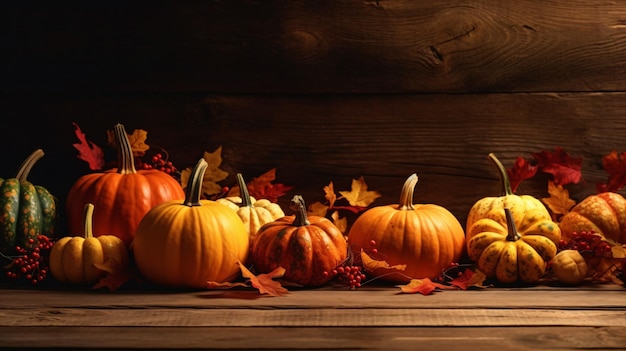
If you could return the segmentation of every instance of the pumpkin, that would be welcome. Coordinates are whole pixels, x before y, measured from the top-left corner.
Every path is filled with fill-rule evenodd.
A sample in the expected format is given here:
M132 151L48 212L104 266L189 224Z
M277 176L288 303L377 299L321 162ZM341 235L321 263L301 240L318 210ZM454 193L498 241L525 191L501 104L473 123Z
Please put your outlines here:
M49 268L52 275L57 281L77 285L91 285L96 283L102 278L106 276L107 272L97 267L96 264L106 264L122 270L129 266L129 256L127 247L119 237L111 235L101 235L96 238L93 234L93 219L94 205L89 203L84 207L84 230L82 235L76 236L66 236L56 241L53 246L49 258Z
M250 241L252 242L258 230L265 224L285 216L283 211L278 204L273 203L266 199L257 200L250 196L245 182L241 173L237 173L237 180L240 191L240 197L231 197L221 198L216 201L233 209L241 219L248 230L250 237Z
M434 204L413 204L414 189L419 179L415 173L406 179L401 191L399 203L395 204L372 207L361 214L355 221L349 231L348 241L351 246L365 248L374 240L378 252L385 256L385 260L390 266L401 265L407 265L402 274L384 275L382 279L399 282L403 282L409 279L435 278L441 274L442 270L459 260L464 251L465 239L464 231L460 223L454 215L444 207Z
M305 201L301 195L295 195L292 200L295 211L295 215L285 216L264 225L260 228L252 245L251 259L253 266L258 273L268 273L280 267L285 269L283 280L309 287L319 286L324 284L332 278L331 271L346 260L348 251L346 239L341 231L327 218L320 216L307 216Z
M588 196L576 205L567 213L562 217L559 223L563 236L564 241L570 240L573 232L592 231L601 235L605 238L610 239L618 243L622 244L626 243L626 199L620 194L613 192L605 192Z
M588 270L587 262L578 250L571 250L569 249L558 252L551 262L551 268L558 281L570 285L576 285L581 283L585 280Z
M131 146L123 125L117 124L114 129L117 143L119 167L110 170L83 175L71 186L66 200L68 228L70 232L80 232L83 225L82 211L85 205L90 202L98 209L93 215L93 235L115 235L120 237L128 246L132 240L138 225L143 216L155 205L174 199L182 199L184 194L180 183L167 173L154 169L136 171Z
M476 201L470 209L466 221L466 229L470 228L477 220L488 217L490 213L500 214L504 208L509 208L517 219L517 212L524 213L532 210L535 215L540 216L542 219L551 220L551 216L548 210L542 202L534 196L528 195L518 195L513 193L509 177L506 170L495 154L491 153L487 156L496 167L499 173L503 190L503 195L495 196L485 197Z
M139 223L134 240L131 247L138 270L147 280L160 285L178 288L206 288L209 281L220 283L237 279L241 273L238 263L246 261L249 249L248 231L241 220L233 210L212 200L201 199L202 181L208 165L204 159L200 159L192 171L185 192L185 200L173 200L159 204L150 210Z
M489 278L493 278L502 283L508 284L520 281L526 283L537 283L544 273L547 263L555 256L560 238L560 230L557 224L542 217L543 213L540 209L536 208L529 210L524 213L516 212L515 214L508 207L503 210L492 210L491 214L486 217L476 221L467 231L467 252L470 260L477 263L477 268ZM497 213L502 213L498 217Z
M35 163L45 155L42 149L37 149L28 156L19 168L16 177L5 179L0 178L0 253L11 256L17 252L16 246L27 249L35 248L38 244L38 236L43 235L54 238L57 221L57 199L44 187L40 185L35 185L28 181L27 177Z

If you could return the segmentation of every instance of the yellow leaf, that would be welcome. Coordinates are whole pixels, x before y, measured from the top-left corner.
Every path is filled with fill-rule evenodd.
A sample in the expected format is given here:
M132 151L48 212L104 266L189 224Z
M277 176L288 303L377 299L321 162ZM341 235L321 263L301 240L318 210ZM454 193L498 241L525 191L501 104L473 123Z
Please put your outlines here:
M367 191L368 188L363 176L358 179L353 179L352 184L351 191L340 191L339 193L348 201L351 206L366 207L370 205L373 201L381 196L380 192L374 191Z
M206 196L211 195L222 193L222 186L217 183L228 177L228 173L219 168L222 162L221 152L222 148L221 146L212 153L205 151L203 155L204 160L208 163L208 166L203 179L202 193ZM181 185L186 188L192 168L186 168L181 173Z
M329 207L333 207L334 204L337 198L335 193L334 190L334 186L332 180L328 185L323 188L323 189L325 193L325 197L328 201L329 203Z
M316 216L325 217L327 213L327 211L329 207L325 205L318 201L313 203L308 206L307 215L312 216Z
M406 264L390 266L386 261L383 261L374 259L370 256L362 249L361 252L361 258L363 266L366 271L372 272L376 271L380 272L381 270L386 271L395 272L400 271L404 271L406 268Z
M547 198L541 198L542 202L546 204L550 209L554 213L558 215L563 215L569 212L570 209L577 203L569 197L569 191L561 185L555 185L553 181L550 180L548 184L548 192L551 196Z
M335 225L341 232L345 234L347 230L347 217L339 218L339 213L338 211L334 211L331 215L332 220Z
M133 155L138 156L143 156L148 149L150 148L145 142L147 138L147 131L140 129L135 129L132 134L127 134L132 149ZM114 130L107 130L107 140L109 145L116 147L116 138Z

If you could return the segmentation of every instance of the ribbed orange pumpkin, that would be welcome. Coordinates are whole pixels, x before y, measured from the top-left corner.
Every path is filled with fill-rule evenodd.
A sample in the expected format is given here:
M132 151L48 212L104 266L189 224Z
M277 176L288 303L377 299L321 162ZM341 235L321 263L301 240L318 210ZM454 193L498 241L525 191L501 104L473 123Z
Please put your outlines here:
M559 224L562 232L563 239L567 241L570 239L573 232L589 231L592 230L606 238L610 239L622 244L626 244L626 199L620 194L612 192L606 192L588 196L575 206L566 214L562 218Z
M120 237L128 246L133 238L138 225L143 216L154 206L169 200L180 199L184 198L184 192L180 184L168 174L157 170L136 170L129 140L123 125L118 124L114 128L117 142L119 167L107 171L88 174L81 177L70 188L66 201L68 225L69 232L81 232L83 224L83 208L88 203L92 203L97 209L93 215L94 231L93 236L106 235L114 235Z
M194 168L185 191L185 199L169 201L156 206L149 211L140 222L135 238L131 246L138 270L147 280L160 285L179 288L207 288L207 281L218 282L232 281L240 276L239 262L245 262L248 256L249 246L248 233L243 223L236 213L226 206L211 200L201 199L202 181L208 165L204 159L200 159Z
M381 276L382 279L398 282L404 282L410 279L435 278L452 263L458 262L464 250L465 242L464 230L459 222L453 214L443 207L435 204L413 204L414 189L418 179L417 174L412 174L405 182L401 192L399 204L373 207L362 213L355 221L349 231L348 240L349 245L364 248L370 245L371 240L375 241L378 252L385 256L387 262L391 265L406 265L405 270L399 274Z
M303 197L297 194L293 199L295 215L285 216L274 221L266 224L260 228L252 245L251 261L257 273L268 273L279 267L286 269L282 279L308 287L320 286L329 281L332 277L329 273L347 258L347 242L342 232L327 218L319 216L307 216L306 208Z

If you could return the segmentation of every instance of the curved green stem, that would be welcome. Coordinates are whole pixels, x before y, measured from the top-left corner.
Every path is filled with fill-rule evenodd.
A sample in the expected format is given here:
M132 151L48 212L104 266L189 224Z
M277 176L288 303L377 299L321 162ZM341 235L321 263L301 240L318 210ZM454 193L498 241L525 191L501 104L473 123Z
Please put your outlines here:
M507 226L507 235L506 240L509 241L516 241L520 239L521 237L517 230L511 210L508 208L504 208L506 218Z
M506 196L515 194L513 192L508 174L505 168L495 155L496 154L490 153L489 153L488 157L496 166L499 172L503 188L503 192Z
M83 218L84 222L84 232L83 234L85 239L92 238L93 236L93 217L94 205L91 203L87 203L84 208L84 214Z
M35 163L43 157L44 153L42 149L37 149L29 155L21 165L18 171L16 176L17 180L21 182L26 180L26 179Z
M252 205L251 199L245 182L241 173L237 173L237 182L240 189L240 196L242 200L240 207L251 207Z
M118 123L114 128L116 140L117 149L118 173L123 174L133 174L137 173L134 162L134 158L131 145L127 134L123 125Z
M400 210L413 210L414 208L413 204L414 190L416 185L418 181L418 177L415 173L407 178L402 188L398 208Z
M306 209L305 201L301 195L295 195L292 199L293 206L292 208L295 212L295 218L292 226L303 226L310 225L307 214Z
M208 163L201 157L193 169L189 178L185 191L185 196L184 205L189 206L201 206L200 200L202 195L202 185L205 172L208 167Z

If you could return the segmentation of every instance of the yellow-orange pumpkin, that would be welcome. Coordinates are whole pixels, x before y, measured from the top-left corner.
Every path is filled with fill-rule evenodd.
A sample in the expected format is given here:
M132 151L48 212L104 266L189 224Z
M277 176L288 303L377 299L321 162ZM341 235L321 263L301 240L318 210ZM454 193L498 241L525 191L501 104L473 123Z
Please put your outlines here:
M200 159L193 170L186 188L184 200L173 200L159 204L150 210L140 222L133 242L131 246L138 270L147 280L160 285L181 288L206 288L209 281L217 283L234 280L240 276L239 262L243 263L247 259L249 248L248 232L240 218L228 207L211 200L201 199L202 187L202 180L208 165L204 159Z
M434 278L440 275L443 269L458 261L464 251L465 241L465 236L463 228L455 216L444 207L433 204L413 204L414 189L418 180L417 174L412 174L405 182L401 192L399 204L373 207L367 210L356 219L349 231L348 240L351 247L355 245L362 248L369 246L372 240L376 243L376 248L380 254L384 255L389 265L407 265L402 274L384 276L382 279L399 282L403 282L409 279Z
M73 184L69 191L66 202L68 226L69 232L80 232L83 225L82 215L84 206L88 203L92 203L97 209L93 215L94 228L93 236L106 235L114 235L120 237L128 246L133 238L138 225L143 216L154 206L169 200L182 199L184 195L181 185L167 173L156 170L136 170L131 147L123 125L118 124L114 127L117 142L119 167L107 171L88 174L81 177Z
M327 218L319 216L307 216L306 208L303 197L297 194L293 199L295 215L285 216L262 226L257 233L256 238L252 243L251 261L256 272L261 273L268 273L280 267L286 269L283 279L301 285L310 287L319 286L329 281L332 277L331 271L347 259L347 242L342 232Z
M620 194L613 192L606 192L588 196L572 208L568 213L564 215L559 223L562 232L563 240L570 241L573 232L592 231L607 238L622 244L626 243L626 199Z

